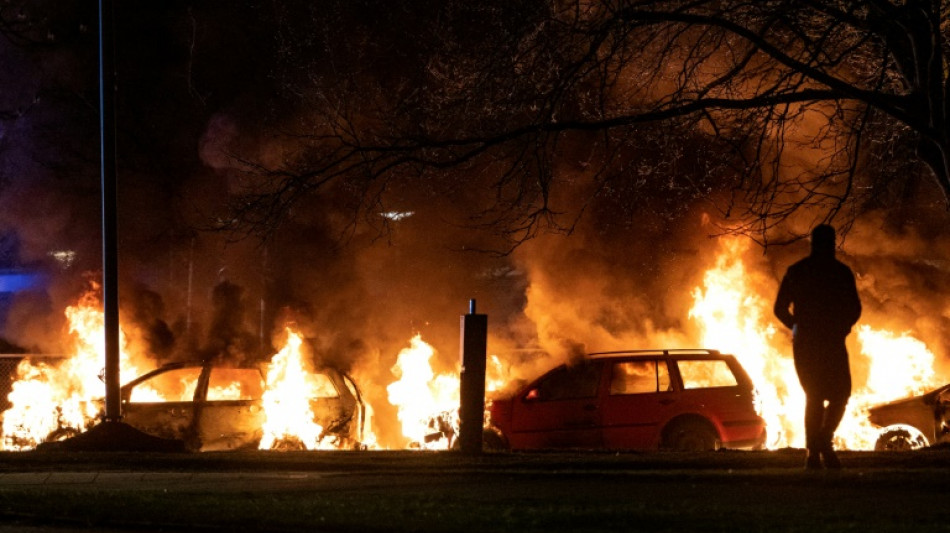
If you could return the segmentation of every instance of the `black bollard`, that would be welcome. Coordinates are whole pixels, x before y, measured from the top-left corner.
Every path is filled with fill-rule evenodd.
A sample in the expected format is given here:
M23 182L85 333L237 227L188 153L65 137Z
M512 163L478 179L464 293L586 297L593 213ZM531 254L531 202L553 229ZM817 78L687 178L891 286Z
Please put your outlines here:
M458 441L460 452L468 454L478 454L482 452L482 435L484 424L484 407L487 346L487 315L475 313L475 300L471 299L469 313L461 316L461 325L460 353L461 359L459 425Z

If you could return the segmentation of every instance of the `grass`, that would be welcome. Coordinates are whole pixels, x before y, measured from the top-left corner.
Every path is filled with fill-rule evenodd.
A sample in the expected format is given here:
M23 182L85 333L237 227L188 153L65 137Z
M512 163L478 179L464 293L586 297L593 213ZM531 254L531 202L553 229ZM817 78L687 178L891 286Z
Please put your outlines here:
M840 472L803 472L800 449L771 452L713 452L704 454L582 453L491 454L472 458L452 453L385 452L323 452L211 454L52 454L24 453L0 454L0 472L147 472L171 474L166 482L159 474L145 482L18 485L0 482L0 522L21 524L118 530L191 531L517 531L522 532L601 531L788 531L814 533L851 530L895 532L947 531L949 522L950 449L902 453L843 452L846 469Z

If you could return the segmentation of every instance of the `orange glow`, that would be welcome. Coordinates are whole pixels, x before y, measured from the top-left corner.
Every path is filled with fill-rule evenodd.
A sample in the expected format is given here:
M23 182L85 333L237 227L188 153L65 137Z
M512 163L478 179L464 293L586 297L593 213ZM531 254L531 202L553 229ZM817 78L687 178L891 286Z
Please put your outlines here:
M302 351L303 340L299 334L287 327L286 331L287 339L285 345L271 360L266 377L266 390L263 396L263 408L265 413L264 432L259 449L272 449L282 441L299 442L305 449L312 450L327 446L323 441L323 428L314 421L314 413L310 405L310 399L320 395L320 387L314 376L311 366Z
M778 332L779 323L772 316L772 299L777 290L777 282L747 269L742 259L749 246L747 241L734 238L723 240L714 266L705 273L702 286L693 290L694 305L689 314L701 329L700 345L735 354L752 379L758 391L760 413L768 423L768 448L804 446L803 420L804 399L792 361L790 336ZM944 383L934 372L935 357L923 342L906 333L895 333L863 323L863 318L849 339L856 338L860 350L851 350L853 392L845 417L836 435L836 447L848 449L872 449L879 432L867 422L867 408L873 405L920 393Z
M69 333L72 349L69 356L56 364L24 360L18 365L16 381L8 398L13 406L3 413L2 450L27 450L48 439L60 428L70 428L82 432L99 416L99 406L93 401L104 396L104 384L98 377L103 368L104 338L104 323L100 305L92 290L81 298L77 305L67 307L65 312L69 323ZM126 333L120 330L120 374L135 377L141 372L140 368L151 368L147 358L133 358L128 351Z
M410 346L400 351L392 371L398 379L387 387L388 401L398 409L398 418L401 424L403 435L412 442L423 448L445 448L448 444L447 438L432 444L426 443L426 437L432 433L435 428L430 427L430 419L442 412L456 412L459 404L459 381L458 374L435 374L430 365L430 360L435 352L431 345L422 340L419 334L410 339Z

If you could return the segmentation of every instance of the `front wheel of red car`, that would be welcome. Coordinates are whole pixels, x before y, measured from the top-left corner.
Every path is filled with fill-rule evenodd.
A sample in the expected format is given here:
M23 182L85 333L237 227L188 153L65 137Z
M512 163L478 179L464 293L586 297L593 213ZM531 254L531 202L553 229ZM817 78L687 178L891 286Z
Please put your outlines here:
M708 423L698 420L689 419L675 422L664 432L663 447L676 451L711 451L720 449L721 442L717 433Z

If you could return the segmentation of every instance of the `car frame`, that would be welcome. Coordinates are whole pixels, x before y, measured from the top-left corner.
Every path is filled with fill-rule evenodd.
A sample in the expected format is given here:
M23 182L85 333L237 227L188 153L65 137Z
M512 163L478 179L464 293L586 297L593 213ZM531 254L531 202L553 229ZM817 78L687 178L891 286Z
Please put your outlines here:
M950 383L925 393L873 406L868 409L868 419L872 425L881 429L875 444L875 451L900 451L917 449L937 444L950 442Z
M262 398L265 387L265 366L228 366L205 363L174 362L163 365L128 382L120 388L120 408L123 422L149 435L184 442L186 449L193 451L221 451L257 448L263 435L264 412ZM323 437L334 439L338 448L361 449L366 413L360 391L353 380L345 373L325 366L314 374L326 376L326 380L332 387L332 395L310 399L310 405L314 413L314 421L323 427ZM192 396L173 401L135 401L136 391L152 382L180 371L190 371L198 375ZM208 398L217 371L243 376L251 391L236 398ZM295 443L283 443L283 447L295 447Z
M660 349L591 353L576 363L557 366L506 397L491 399L485 441L489 447L516 450L560 448L589 449L666 449L688 451L717 449L721 447L759 449L765 445L765 421L755 412L756 392L750 379L735 356L708 349ZM687 370L694 374L697 369L728 370L728 374L713 376L719 385L710 387L699 386L697 377L684 374L682 362L692 362ZM575 376L583 385L572 391L570 386L559 391L557 380L563 379L569 383ZM644 370L656 374L633 375Z

